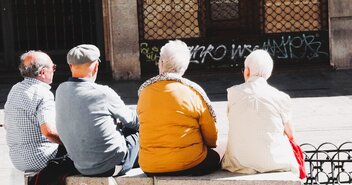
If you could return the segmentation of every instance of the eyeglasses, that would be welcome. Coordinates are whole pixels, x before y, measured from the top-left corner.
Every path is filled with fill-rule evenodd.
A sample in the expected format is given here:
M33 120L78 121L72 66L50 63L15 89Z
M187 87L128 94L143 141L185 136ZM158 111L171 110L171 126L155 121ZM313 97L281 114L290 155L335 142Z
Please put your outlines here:
M57 65L55 64L53 64L52 68L51 66L52 72L55 72L57 68ZM49 70L49 66L44 66L41 68L48 68Z

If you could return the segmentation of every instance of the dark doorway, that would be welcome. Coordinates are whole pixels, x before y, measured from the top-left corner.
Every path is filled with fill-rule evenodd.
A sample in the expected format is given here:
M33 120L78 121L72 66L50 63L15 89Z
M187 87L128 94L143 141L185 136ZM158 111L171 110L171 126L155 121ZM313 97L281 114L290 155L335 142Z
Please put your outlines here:
M233 37L237 35L242 35L240 36L249 35L256 35L260 33L260 12L254 10L260 10L260 1L256 0L207 0L206 3L206 9L205 34L206 37Z
M30 50L40 50L48 53L54 62L58 67L55 78L59 81L68 77L69 71L66 61L66 54L68 50L77 45L85 43L93 44L99 47L101 51L101 60L105 61L104 50L103 21L102 10L102 4L100 0L1 0L1 17L0 21L1 26L0 33L1 42L0 49L0 59L1 71L8 72L9 78L17 74L17 68L19 61L19 56L24 52ZM108 71L107 66L104 61L100 69L105 73ZM0 77L1 78L6 78L6 73Z

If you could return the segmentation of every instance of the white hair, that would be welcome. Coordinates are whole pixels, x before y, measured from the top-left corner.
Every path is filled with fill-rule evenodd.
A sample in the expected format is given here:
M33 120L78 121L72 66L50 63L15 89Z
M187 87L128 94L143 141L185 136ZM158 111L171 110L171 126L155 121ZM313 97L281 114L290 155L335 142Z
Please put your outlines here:
M161 70L164 72L174 72L183 75L187 68L190 62L191 54L187 44L179 40L173 40L175 41L170 41L161 48L159 62L162 62L163 69Z
M255 76L262 77L266 79L268 79L271 75L273 68L273 61L271 57L267 51L259 49L252 52L247 56L244 62L245 67L248 67L250 70L250 76Z
M51 58L45 53L41 51L37 51L31 50L27 52L22 54L20 57L21 63L20 61L19 69L21 76L26 77L30 77L34 78L38 76L43 66L48 66L51 62Z

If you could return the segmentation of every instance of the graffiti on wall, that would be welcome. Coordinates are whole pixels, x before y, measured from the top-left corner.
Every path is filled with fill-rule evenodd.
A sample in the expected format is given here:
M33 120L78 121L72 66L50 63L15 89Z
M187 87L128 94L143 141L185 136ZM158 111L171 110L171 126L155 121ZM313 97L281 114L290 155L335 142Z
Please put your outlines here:
M281 39L276 40L274 39L269 39L265 42L263 43L262 48L268 51L273 56L280 59L306 59L310 60L314 58L318 58L322 56L326 56L328 55L327 51L322 51L322 42L313 35L309 35L303 34L300 36L288 36L286 37L282 36Z
M239 59L243 59L250 53L255 50L260 48L268 51L273 57L278 59L299 60L305 59L306 60L310 60L314 59L328 56L327 51L323 49L321 39L312 34L300 34L302 35L294 36L288 35L275 38L268 38L260 43L259 44L243 43L236 44L236 43L213 44L211 43L207 44L203 44L189 45L191 52L191 62L198 64L203 64L207 61L220 61L226 60L235 61ZM152 62L157 63L159 58L159 48L155 46L150 47L147 43L141 43L140 48L141 54L147 62Z
M159 59L159 48L155 46L149 47L148 43L141 43L140 46L140 52L142 56L144 56L146 61L148 62L152 62L157 63Z

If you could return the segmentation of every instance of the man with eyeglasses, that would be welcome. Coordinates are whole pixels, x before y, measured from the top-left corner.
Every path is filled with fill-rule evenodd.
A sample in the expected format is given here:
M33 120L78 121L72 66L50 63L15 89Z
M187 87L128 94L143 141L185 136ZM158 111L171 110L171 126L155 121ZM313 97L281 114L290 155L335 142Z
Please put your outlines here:
M51 59L46 53L39 51L29 51L21 55L20 60L19 70L24 79L13 86L10 91L7 98L4 109L6 136L10 158L15 168L22 171L38 171L44 168L49 160L58 157L62 156L67 153L56 131L55 118L56 117L54 95L50 90L56 66Z

